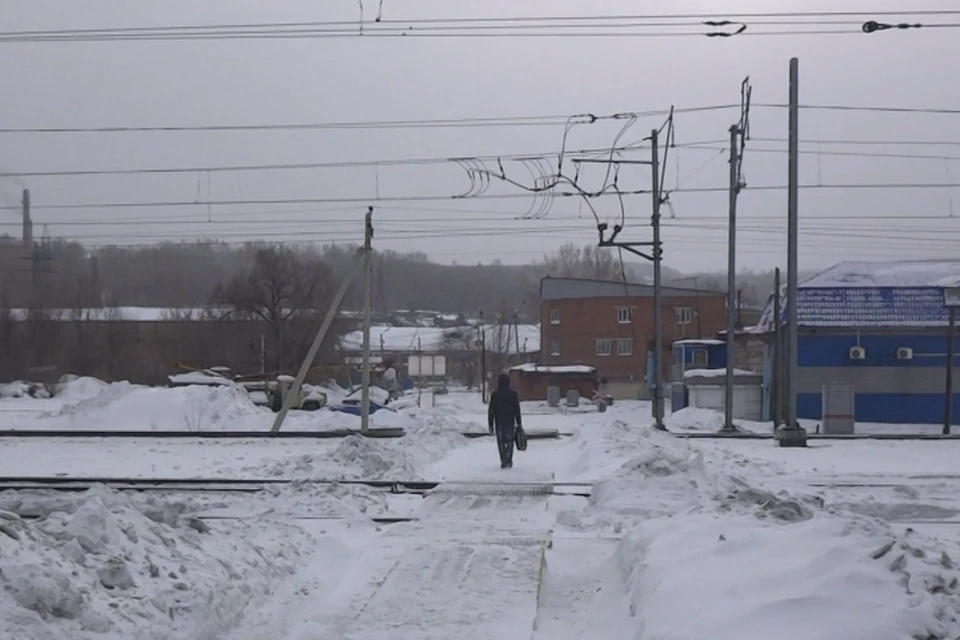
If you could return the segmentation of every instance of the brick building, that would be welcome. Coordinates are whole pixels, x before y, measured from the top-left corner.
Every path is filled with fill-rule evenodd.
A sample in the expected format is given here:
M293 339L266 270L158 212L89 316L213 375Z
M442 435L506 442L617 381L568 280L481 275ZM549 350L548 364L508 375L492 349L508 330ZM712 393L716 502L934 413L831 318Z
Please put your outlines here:
M541 280L540 288L541 306L541 365L582 364L596 367L598 376L609 379L611 392L618 398L649 397L649 391L645 382L648 357L651 353L654 341L654 287L649 285L567 278L546 278ZM726 327L726 296L723 292L671 287L664 287L662 300L663 354L661 360L664 377L670 374L671 345L675 340L712 336Z

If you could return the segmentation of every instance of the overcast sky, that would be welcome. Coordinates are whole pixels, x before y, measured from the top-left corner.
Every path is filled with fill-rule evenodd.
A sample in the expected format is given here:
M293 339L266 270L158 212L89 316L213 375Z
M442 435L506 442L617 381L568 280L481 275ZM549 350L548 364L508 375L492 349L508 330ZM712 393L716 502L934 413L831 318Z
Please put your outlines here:
M929 29L871 34L700 38L365 38L69 43L0 43L0 77L4 78L0 128L223 125L480 118L632 112L738 103L741 80L750 75L754 104L787 102L788 58L801 59L801 103L960 109L960 29ZM365 199L430 196L431 200L378 203L376 247L423 251L440 262L529 262L567 242L593 243L596 224L585 206L575 198L558 198L541 221L514 220L535 206L531 198L445 199L470 189L466 173L450 162L408 166L108 176L0 178L1 204L17 206L23 184L33 191L35 230L96 244L153 242L162 237L325 241L360 239ZM310 163L560 152L563 126L265 131L0 134L0 172L26 172ZM960 188L888 189L806 189L801 192L801 268L825 268L842 259L954 257L960 222ZM960 116L803 110L800 130L803 140L938 142L930 145L803 144L802 184L960 183ZM358 0L166 0L152 3L112 0L45 0L4 6L4 31L360 19ZM769 11L956 9L952 0L710 1L657 2L633 0L384 0L384 19ZM740 197L739 267L761 269L785 265L786 191L749 188L786 185L785 141L749 141L744 166L748 187ZM673 193L674 217L665 209L665 264L684 271L726 268L726 192ZM676 115L676 142L703 147L669 149L666 188L724 188L729 177L724 148L738 109ZM196 205L157 208L46 210L49 205L116 202L175 202L355 198L350 204ZM611 146L621 123L601 122L573 128L568 144L574 149ZM753 138L786 138L787 111L756 106L750 112ZM649 239L650 195L626 197L628 227L623 238ZM621 189L649 188L649 169L633 165L622 170ZM639 120L622 141L637 142L664 121L660 115ZM619 220L619 204L610 197L593 201L602 219ZM19 212L0 209L4 232L19 235ZM596 165L582 174L584 189L599 187L602 177ZM926 159L848 156L835 153L918 154ZM486 195L523 195L517 188L496 183ZM528 183L531 176L518 164L506 164L507 174ZM367 20L377 13L377 0L364 0Z

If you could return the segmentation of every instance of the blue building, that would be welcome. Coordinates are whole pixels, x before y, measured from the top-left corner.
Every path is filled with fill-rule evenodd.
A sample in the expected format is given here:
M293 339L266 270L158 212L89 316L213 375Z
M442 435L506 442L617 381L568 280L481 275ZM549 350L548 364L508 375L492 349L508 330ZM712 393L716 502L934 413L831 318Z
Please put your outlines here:
M847 261L799 284L798 290L798 377L796 381L798 418L821 419L821 387L828 382L852 383L855 391L855 417L858 422L942 424L945 408L945 385L949 315L944 300L944 288L960 285L960 261L915 261L869 262ZM766 307L756 330L772 341L774 333L772 300ZM768 361L765 379L766 412L769 417L769 392L773 371ZM954 392L952 424L960 424L960 397ZM787 324L784 313L781 326Z

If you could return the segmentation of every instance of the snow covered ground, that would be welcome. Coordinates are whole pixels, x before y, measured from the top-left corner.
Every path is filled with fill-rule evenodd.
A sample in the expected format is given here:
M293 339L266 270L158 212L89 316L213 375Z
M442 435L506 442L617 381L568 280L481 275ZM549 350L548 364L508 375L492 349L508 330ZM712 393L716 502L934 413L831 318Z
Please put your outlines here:
M265 431L271 428L275 414L267 408L256 405L247 392L234 385L216 386L198 385L172 388L143 386L122 382L109 384L92 378L78 378L58 385L52 398L40 398L23 395L24 384L16 383L0 388L0 430L139 431ZM358 428L359 419L352 415L323 409L318 411L290 411L283 428L290 431L317 431ZM373 427L403 427L410 423L415 412L415 403L407 402L396 411L381 410L370 416ZM339 399L335 390L326 390L331 406Z
M665 417L665 424L671 431L688 432L715 432L722 428L724 420L722 411L701 408L687 407ZM854 432L865 434L941 434L942 424L905 424L856 422ZM744 431L762 434L771 434L773 430L772 422L756 422L738 419L735 424ZM819 433L820 420L798 419L799 423L812 434Z
M770 441L687 441L649 429L649 405L621 401L602 414L591 408L563 412L538 404L525 405L525 425L573 434L557 440L533 440L511 470L500 470L492 440L463 438L460 432L485 428L485 410L476 394L437 396L437 405L397 413L409 435L400 440L262 441L6 440L0 441L0 467L9 475L83 475L267 477L295 479L291 484L257 494L119 494L102 487L82 494L0 493L0 629L10 638L269 640L478 639L514 640L718 640L755 638L873 640L960 637L960 474L953 475L960 442L812 441L807 449L779 449ZM398 495L365 486L315 484L310 480L351 478L424 479L443 482L424 496ZM119 414L131 392L95 408L103 423L120 424L131 417ZM159 422L178 420L175 390L156 390L170 413L155 409ZM69 409L38 420L69 420L78 405L51 398ZM372 515L409 519L392 525L372 520ZM219 406L220 416L245 408Z

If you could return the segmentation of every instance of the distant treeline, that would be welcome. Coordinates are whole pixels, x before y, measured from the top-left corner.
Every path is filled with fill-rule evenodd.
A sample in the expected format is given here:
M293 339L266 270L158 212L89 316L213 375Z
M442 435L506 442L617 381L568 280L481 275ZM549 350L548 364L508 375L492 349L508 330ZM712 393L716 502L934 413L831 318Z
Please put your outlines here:
M106 306L198 307L208 305L217 297L218 288L251 271L258 251L269 245L262 243L235 245L213 242L163 243L149 246L88 248L76 242L55 240L34 260L16 238L0 237L0 308L36 306L68 308ZM425 253L375 252L373 303L375 310L426 309L447 312L483 312L535 320L538 313L540 279L546 275L606 279L620 279L620 263L615 251L569 245L529 265L449 265L433 263ZM287 245L286 249L299 254L307 264L322 260L330 272L326 276L337 282L348 272L358 247L347 245ZM772 272L741 274L738 278L745 304L761 303L772 290ZM684 274L664 268L664 280L672 285L725 290L724 274ZM626 263L627 276L632 282L649 278L649 264ZM362 289L358 279L345 300L346 309L359 309L362 303Z

